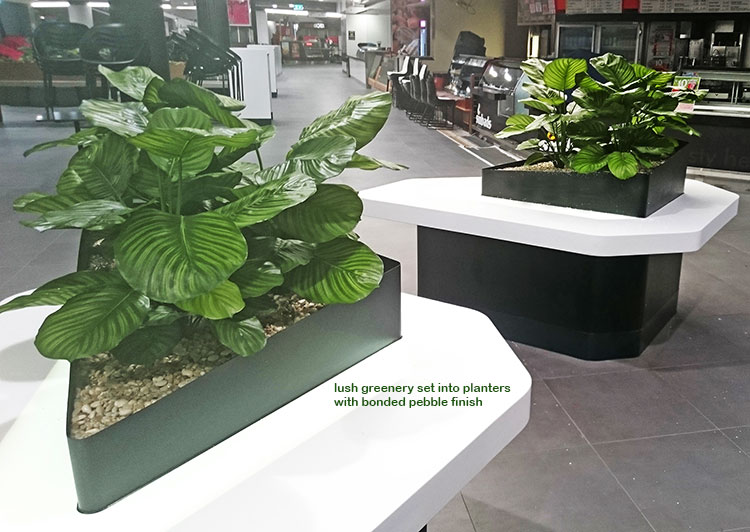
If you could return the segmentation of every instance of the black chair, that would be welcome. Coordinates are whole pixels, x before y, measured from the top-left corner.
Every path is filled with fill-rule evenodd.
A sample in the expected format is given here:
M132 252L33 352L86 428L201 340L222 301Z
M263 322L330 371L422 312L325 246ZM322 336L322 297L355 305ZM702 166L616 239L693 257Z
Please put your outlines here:
M426 125L430 127L453 129L455 117L455 99L444 99L438 97L435 87L434 77L432 73L428 73L425 77L423 84L423 99L427 108ZM448 120L448 109L452 110L450 123ZM439 114L440 118L436 118L436 110Z
M87 85L90 98L96 94L98 66L102 65L117 71L129 66L148 66L150 59L150 52L138 28L131 25L119 23L113 23L94 26L86 32L80 43L81 58L86 66L86 73ZM107 94L108 84L102 76L103 93Z
M403 109L402 104L400 100L404 97L400 81L403 77L408 75L410 63L410 57L405 55L400 71L387 71L389 89L392 95L393 104L396 108Z
M33 33L32 40L33 54L43 74L43 80L46 120L52 120L55 114L54 108L55 96L53 82L53 76L57 75L72 76L84 74L84 64L80 55L80 42L88 29L84 24L51 22L40 24Z
M206 79L220 79L222 84L221 93L228 94L230 78L234 83L235 87L241 86L241 58L229 49L221 46L214 41L207 35L194 27L189 27L184 38L176 38L188 55L185 70L185 78L201 86ZM241 98L241 94L236 94L235 97Z

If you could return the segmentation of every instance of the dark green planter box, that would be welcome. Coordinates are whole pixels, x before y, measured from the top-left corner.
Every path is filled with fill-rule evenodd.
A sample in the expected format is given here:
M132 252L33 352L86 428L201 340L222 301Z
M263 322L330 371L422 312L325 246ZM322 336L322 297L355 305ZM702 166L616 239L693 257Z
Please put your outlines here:
M548 171L516 170L523 165L523 161L504 164L482 169L482 195L514 200L640 217L646 217L683 194L687 163L687 148L683 146L668 159L649 173L640 173L627 180L619 180L605 170L585 175L567 171Z
M385 272L380 287L362 301L349 305L329 305L269 339L266 348L251 357L236 357L153 404L92 436L82 440L70 438L70 420L67 427L68 443L78 498L78 510L84 513L97 512L205 451L400 338L400 264L384 257ZM79 374L80 365L74 361L71 365L68 404L68 421L71 414L77 383L86 376Z

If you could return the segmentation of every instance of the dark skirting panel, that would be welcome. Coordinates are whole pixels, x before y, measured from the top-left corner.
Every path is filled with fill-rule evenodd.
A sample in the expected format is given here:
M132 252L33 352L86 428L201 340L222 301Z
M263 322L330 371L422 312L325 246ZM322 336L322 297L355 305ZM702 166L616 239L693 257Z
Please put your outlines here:
M637 357L676 312L682 254L611 257L594 257L419 226L418 231L418 295L479 310L489 316L506 339L515 341L589 360Z

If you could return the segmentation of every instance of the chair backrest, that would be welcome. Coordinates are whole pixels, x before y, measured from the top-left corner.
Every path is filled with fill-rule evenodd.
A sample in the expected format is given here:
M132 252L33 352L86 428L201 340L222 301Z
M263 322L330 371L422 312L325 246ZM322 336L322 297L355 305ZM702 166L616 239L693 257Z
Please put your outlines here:
M404 58L402 66L398 74L405 75L408 73L408 69L410 60L410 56L404 56Z
M412 75L418 75L419 73L419 62L420 64L419 58L414 58L412 71Z
M112 23L94 26L87 31L80 43L80 50L82 61L93 64L101 64L112 67L124 67L130 65L148 65L150 58L150 53L140 32L137 27L131 25L119 23Z
M214 41L207 35L194 27L189 27L186 36L188 58L186 69L186 75L193 81L199 81L208 77L217 76L227 74L229 70L238 67L241 62L241 58L229 49L221 46Z
M411 77L410 92L413 99L421 103L421 91L422 93L421 81L417 75L412 75Z
M436 106L438 103L438 101L436 93L434 77L432 73L428 73L425 79L425 91L426 95L425 97L427 105Z
M34 55L39 62L51 61L72 60L80 60L79 46L84 34L88 31L88 27L82 24L57 22L47 22L39 25L34 32L32 38L32 44Z

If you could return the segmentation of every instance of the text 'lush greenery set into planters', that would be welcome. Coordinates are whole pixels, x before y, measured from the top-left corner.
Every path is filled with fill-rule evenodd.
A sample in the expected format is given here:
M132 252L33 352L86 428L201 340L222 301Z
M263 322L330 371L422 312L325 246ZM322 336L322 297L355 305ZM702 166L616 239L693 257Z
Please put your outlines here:
M518 149L532 151L525 164L513 163L483 169L482 195L554 205L646 217L683 193L686 167L685 144L667 134L698 135L697 131L687 124L688 116L677 108L680 104L697 102L704 93L673 87L674 72L658 72L610 53L590 60L565 58L548 61L530 59L521 64L530 82L523 85L531 96L522 102L537 115L512 115L498 137L537 133L537 137L519 143Z
M63 305L44 320L34 343L44 357L71 360L68 439L81 512L96 512L252 423L400 337L399 265L376 255L352 233L363 212L358 193L346 185L325 183L347 168L401 168L358 153L383 127L390 110L390 95L381 92L348 99L342 107L319 118L304 129L282 163L263 168L259 150L274 131L234 116L243 104L180 79L166 82L144 67L130 67L118 73L101 67L110 84L134 101L87 100L79 108L91 126L63 140L39 144L27 153L62 145L79 147L58 181L56 194L29 193L15 200L14 209L38 216L22 223L38 230L83 228L78 270L0 306L0 312L38 305ZM240 160L249 154L257 156L257 164Z

